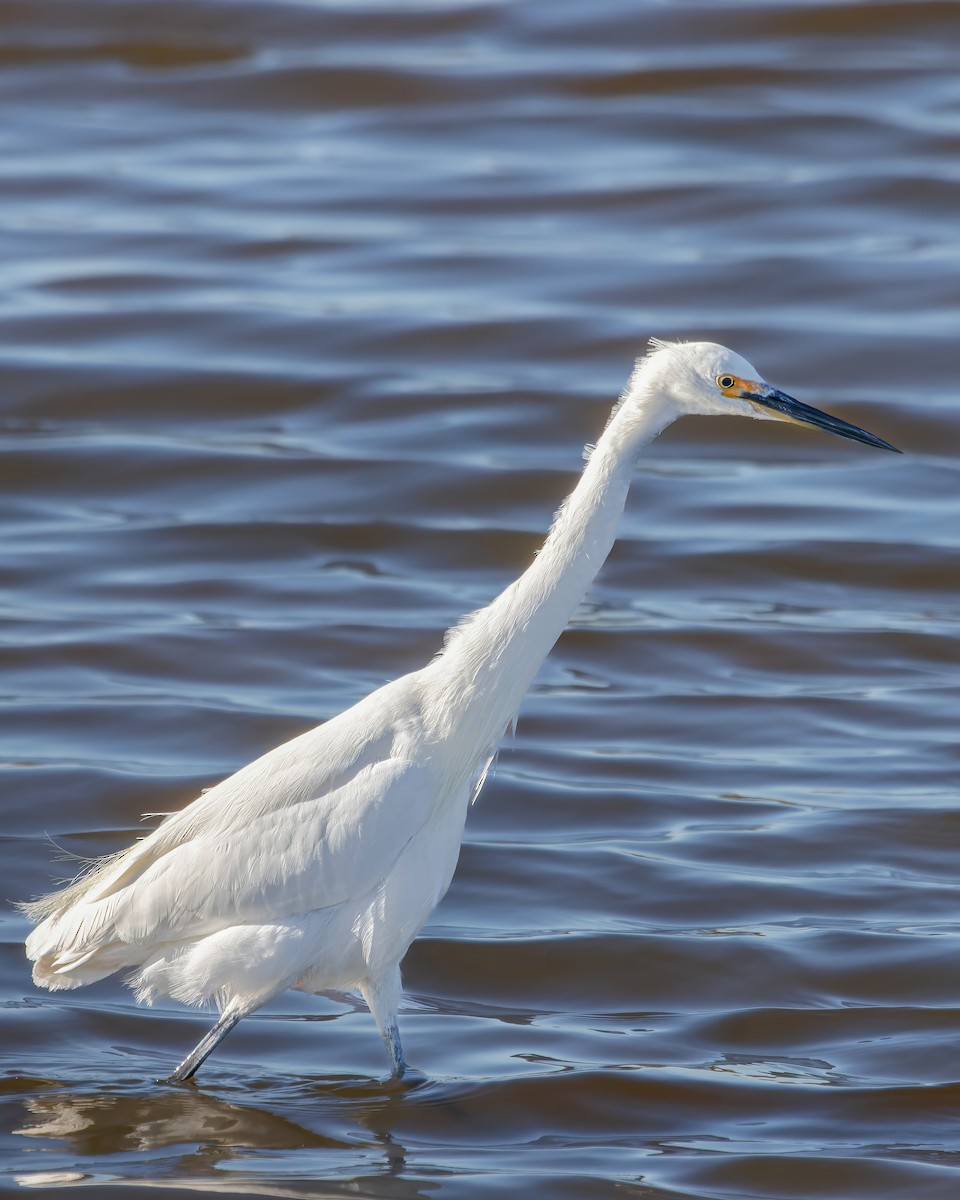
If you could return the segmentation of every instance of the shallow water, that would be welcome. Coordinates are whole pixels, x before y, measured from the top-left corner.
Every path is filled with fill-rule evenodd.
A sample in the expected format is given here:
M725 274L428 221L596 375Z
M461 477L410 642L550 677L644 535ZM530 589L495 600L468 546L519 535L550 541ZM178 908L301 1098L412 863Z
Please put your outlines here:
M437 651L444 628L494 595L527 564L648 336L709 338L731 343L780 387L900 444L903 458L783 426L699 419L673 426L644 455L613 556L544 669L469 825L455 884L405 961L404 1044L425 1079L408 1089L382 1082L386 1064L369 1015L352 999L288 995L241 1024L189 1088L155 1086L209 1022L175 1005L139 1010L119 981L54 996L31 987L18 914L2 917L2 1188L191 1191L267 1196L954 1198L960 1190L960 959L956 926L958 714L957 298L960 102L953 3L417 2L391 4L45 1L0 8L0 224L2 748L5 896L23 900L73 870L56 857L118 850L143 830L139 814L175 809L261 751L332 714Z

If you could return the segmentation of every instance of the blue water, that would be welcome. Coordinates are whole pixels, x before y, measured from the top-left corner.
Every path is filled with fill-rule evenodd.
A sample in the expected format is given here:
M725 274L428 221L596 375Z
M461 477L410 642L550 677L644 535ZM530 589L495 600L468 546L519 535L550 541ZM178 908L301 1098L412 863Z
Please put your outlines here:
M367 1197L931 1198L956 1196L960 968L956 929L958 663L957 142L960 126L954 6L941 3L432 3L48 2L9 9L0 25L0 351L4 377L0 415L0 761L6 898L24 900L143 833L141 814L173 811L265 749L328 717L437 652L444 630L526 567L649 336L720 339L747 356L772 383L900 445L903 457L773 424L699 418L673 426L643 456L615 551L525 703L519 726L471 817L455 883L404 962L403 1042L425 1079L409 1090L392 1085L371 1018L355 998L287 995L242 1023L188 1088L157 1086L211 1020L172 1004L139 1010L119 979L67 994L36 991L22 953L25 919L9 908L0 931L1 1189Z

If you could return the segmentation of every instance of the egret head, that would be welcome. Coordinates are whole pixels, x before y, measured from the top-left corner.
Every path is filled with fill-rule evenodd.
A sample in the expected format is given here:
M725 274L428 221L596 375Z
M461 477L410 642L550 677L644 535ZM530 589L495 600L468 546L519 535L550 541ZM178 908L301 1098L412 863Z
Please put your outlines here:
M743 415L763 419L779 420L815 428L876 447L899 453L896 447L864 430L803 403L769 385L748 361L722 345L702 342L670 344L656 341L651 344L651 352L640 367L655 378L657 386L673 400L679 413Z

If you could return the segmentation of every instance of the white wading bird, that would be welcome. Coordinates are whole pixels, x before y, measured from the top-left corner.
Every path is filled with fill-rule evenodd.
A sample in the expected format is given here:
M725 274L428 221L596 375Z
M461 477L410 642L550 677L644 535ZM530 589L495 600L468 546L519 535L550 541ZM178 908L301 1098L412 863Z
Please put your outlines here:
M852 425L807 406L766 384L747 361L718 344L654 344L637 366L573 492L560 508L541 551L527 570L492 602L450 632L444 650L428 665L378 689L345 712L264 755L204 794L126 850L99 860L74 883L23 907L38 925L25 942L36 984L53 990L75 988L127 968L139 1001L168 996L191 1005L216 1004L220 1019L170 1076L172 1081L187 1080L238 1021L289 987L308 992L360 990L373 1016L398 1077L406 1070L396 1018L401 991L400 960L451 882L457 864L465 819L530 684L612 547L638 455L646 443L682 414L724 414L778 419L811 426L889 451L896 447Z

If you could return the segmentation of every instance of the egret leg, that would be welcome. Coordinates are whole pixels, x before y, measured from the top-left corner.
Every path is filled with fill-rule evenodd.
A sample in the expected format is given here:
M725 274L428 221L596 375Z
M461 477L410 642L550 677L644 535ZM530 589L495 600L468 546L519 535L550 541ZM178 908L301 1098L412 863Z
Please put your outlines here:
M391 1062L392 1074L400 1080L407 1071L407 1065L404 1058L397 1018L397 1013L401 991L401 980L399 966L394 966L384 978L362 984L361 991L375 1021Z
M392 1072L396 1078L402 1079L407 1071L407 1065L404 1057L397 1020L393 1018L381 1032L381 1036L390 1059Z
M223 1014L212 1028L183 1060L165 1082L182 1082L190 1079L224 1037L229 1033L242 1017L243 1013L229 1010Z

